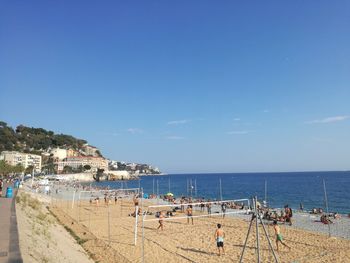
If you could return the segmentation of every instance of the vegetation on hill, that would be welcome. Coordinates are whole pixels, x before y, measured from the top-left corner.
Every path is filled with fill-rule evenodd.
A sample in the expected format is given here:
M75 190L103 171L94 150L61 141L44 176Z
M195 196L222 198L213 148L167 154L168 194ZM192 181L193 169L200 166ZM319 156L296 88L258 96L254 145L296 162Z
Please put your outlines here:
M8 126L6 122L0 121L0 151L18 151L27 153L40 154L40 152L44 151L50 148L54 148L58 147L63 148L71 148L76 150L80 150L84 147L82 146L88 142L81 139L78 139L72 136L63 134L55 134L54 132L39 128L28 127L21 125L14 129L12 127Z

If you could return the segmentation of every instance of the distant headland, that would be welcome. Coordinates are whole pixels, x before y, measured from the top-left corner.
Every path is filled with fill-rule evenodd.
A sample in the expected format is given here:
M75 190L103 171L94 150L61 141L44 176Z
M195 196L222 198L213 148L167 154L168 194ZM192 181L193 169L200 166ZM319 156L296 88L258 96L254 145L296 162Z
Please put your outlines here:
M128 162L113 160L104 157L100 149L89 144L86 140L77 138L71 135L59 134L41 128L27 127L23 125L19 125L15 129L9 126L4 121L0 121L0 175L16 174L20 173L25 174L57 174L79 180L121 180L135 179L142 175L150 175L161 174L159 168L146 164Z

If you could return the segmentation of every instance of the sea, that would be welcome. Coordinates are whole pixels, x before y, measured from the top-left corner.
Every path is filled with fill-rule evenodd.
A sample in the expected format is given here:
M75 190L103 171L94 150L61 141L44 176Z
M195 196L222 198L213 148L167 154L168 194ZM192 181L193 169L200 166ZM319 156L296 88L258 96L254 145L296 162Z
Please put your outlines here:
M295 209L299 209L301 203L305 210L310 210L313 208L323 208L326 212L327 204L330 212L337 212L343 214L350 214L350 171L337 171L335 172L296 172L274 173L220 173L186 174L174 174L150 176L141 176L140 180L120 181L110 181L94 182L93 185L101 187L118 188L143 188L143 192L147 194L155 194L164 195L170 192L176 197L187 196L191 196L195 198L203 198L213 200L227 200L251 198L256 195L260 201L266 200L270 207L281 208L287 205Z

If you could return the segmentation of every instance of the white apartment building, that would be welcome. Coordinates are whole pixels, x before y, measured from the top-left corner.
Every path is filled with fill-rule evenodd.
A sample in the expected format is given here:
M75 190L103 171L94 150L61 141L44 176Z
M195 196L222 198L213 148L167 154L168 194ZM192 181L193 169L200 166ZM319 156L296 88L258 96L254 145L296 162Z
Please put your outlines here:
M0 159L5 161L9 164L15 166L20 163L24 168L30 167L28 166L33 166L35 172L41 172L42 158L40 155L36 155L32 154L22 153L14 151L3 151L0 156Z
M106 171L108 170L108 160L101 157L83 156L77 156L73 157L68 157L62 161L56 162L55 164L57 167L57 172L61 174L65 166L69 166L75 169L79 168L81 166L90 165L92 170L103 169Z

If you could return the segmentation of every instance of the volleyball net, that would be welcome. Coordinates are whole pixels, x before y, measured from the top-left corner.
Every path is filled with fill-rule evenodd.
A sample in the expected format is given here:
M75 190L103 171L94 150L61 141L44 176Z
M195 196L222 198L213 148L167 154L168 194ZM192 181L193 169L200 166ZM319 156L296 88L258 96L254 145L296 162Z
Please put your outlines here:
M241 216L248 219L251 212L251 204L249 198L243 199L234 199L218 201L208 201L182 202L174 204L151 205L144 208L144 213L142 214L141 229L141 262L148 262L152 259L155 243L169 253L164 254L165 260L171 261L174 254L179 258L183 258L189 261L197 261L192 257L193 251L198 251L202 252L209 251L212 246L213 231L215 230L217 223L225 225L230 224L232 216ZM159 231L164 231L164 234L160 235Z
M232 214L248 214L250 211L250 199L233 199L231 200L214 201L202 202L193 202L172 204L152 205L147 207L144 214L143 219L144 222L154 221L158 221L161 213L165 214L163 220L167 221L174 220L187 219L189 215L193 218L209 217L214 216L224 216Z

